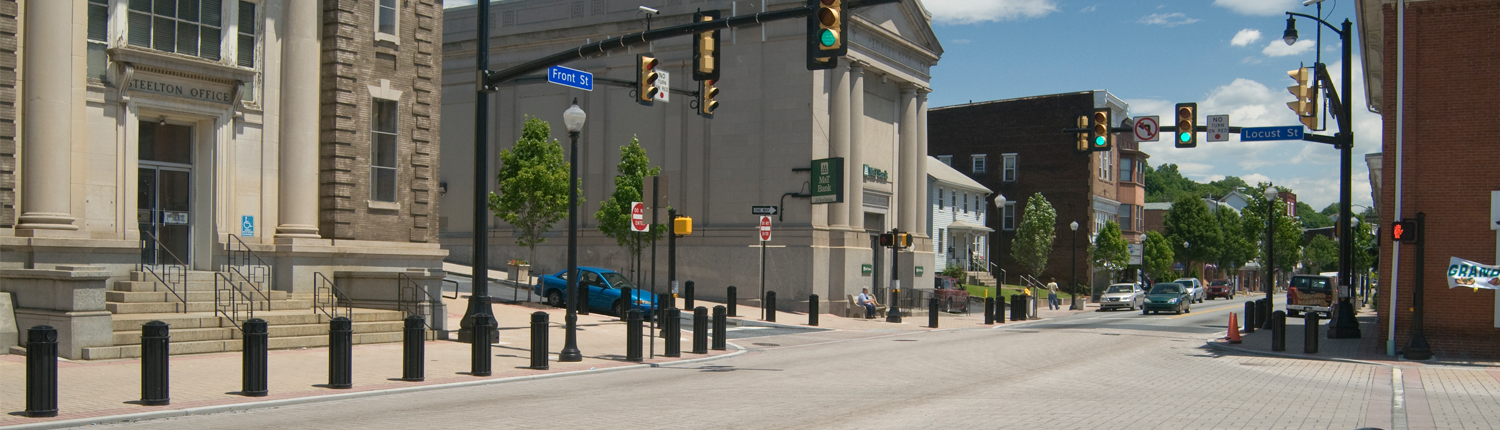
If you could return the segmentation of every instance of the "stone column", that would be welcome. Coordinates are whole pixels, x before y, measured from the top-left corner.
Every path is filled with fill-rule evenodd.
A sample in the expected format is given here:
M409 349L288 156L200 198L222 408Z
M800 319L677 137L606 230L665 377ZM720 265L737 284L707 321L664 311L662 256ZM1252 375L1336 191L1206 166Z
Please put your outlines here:
M849 158L850 144L850 73L847 65L842 64L828 71L832 76L829 94L829 157L843 157L847 164ZM840 229L847 228L849 224L849 215L847 203L833 203L827 205L828 225L833 228Z
M35 235L44 230L79 230L71 211L71 148L72 86L74 80L72 51L72 18L73 2L59 1L28 1L25 8L25 29L22 107L24 111L22 137L22 210L16 228L21 235Z
M849 118L849 152L845 161L846 185L845 201L848 212L848 225L852 230L859 231L864 230L863 187L863 162L862 155L864 142L862 138L864 118L864 64L851 61L849 75L850 79Z
M290 1L285 4L285 35L283 39L279 148L279 199L277 203L279 222L274 235L279 238L318 238L318 197L320 57L319 23L322 16L318 1Z
M925 160L919 152L919 132L917 108L917 87L911 84L903 84L900 91L901 115L899 129L899 167L897 195L898 208L896 225L903 232L919 233L918 214L922 209L921 193L919 189L925 185L925 181L919 175L923 169L921 165L925 164Z
M927 160L928 154L927 107L927 95L931 92L931 88L919 87L917 91L917 105L916 114L917 136L916 140L918 161L916 165L919 171L915 175L919 182L917 189L917 200L922 203L917 211L917 227L921 235L927 235L930 228L927 206L929 200L927 183L928 173L928 165Z

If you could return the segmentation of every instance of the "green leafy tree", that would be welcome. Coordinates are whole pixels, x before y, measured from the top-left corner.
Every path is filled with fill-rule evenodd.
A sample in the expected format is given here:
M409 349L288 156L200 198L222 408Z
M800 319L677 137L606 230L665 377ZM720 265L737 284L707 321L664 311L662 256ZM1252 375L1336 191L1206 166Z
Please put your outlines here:
M660 175L661 167L649 167L649 160L644 149L640 146L638 138L633 136L629 143L621 148L621 160L617 167L617 174L614 179L615 189L609 198L604 201L594 216L599 223L599 229L605 236L615 239L618 245L627 249L630 253L632 260L640 256L643 249L653 240L664 237L665 226L661 224L653 225L649 232L636 232L631 230L630 225L631 220L630 207L633 202L642 201L643 185L643 177Z
M1164 220L1164 232L1170 240L1174 254L1184 265L1185 274L1194 271L1194 264L1216 260L1222 240L1219 226L1202 198L1190 195L1183 195L1176 200Z
M1012 243L1012 256L1034 276L1040 277L1046 268L1056 235L1056 212L1048 200L1040 193L1036 193L1028 199L1021 224Z
M1163 234L1153 231L1148 231L1144 242L1143 269L1154 278L1161 278L1170 273L1175 257L1170 244Z
M1269 203L1262 198L1252 198L1242 213L1242 235L1257 246L1256 258L1266 265L1265 256L1266 220L1267 206L1271 204L1271 211L1277 214L1274 234L1275 260L1271 266L1288 274L1300 260L1302 232L1297 220L1287 215L1286 202L1279 199ZM1262 196L1270 184L1260 183L1246 194L1253 196ZM1279 187L1280 191L1289 191Z
M1105 270L1109 279L1113 280L1118 272L1124 268L1129 258L1128 244L1123 238L1118 223L1109 220L1096 239L1091 254L1091 259L1094 267Z
M1362 221L1353 227L1354 248L1353 269L1356 273L1362 273L1366 270L1370 269L1376 262L1378 255L1378 248L1376 255L1369 252L1373 246L1377 246L1371 228L1371 218L1365 217L1358 217Z
M1309 240L1302 253L1302 262L1307 273L1316 273L1336 270L1338 261L1338 247L1335 241L1327 236L1315 235Z
M1229 274L1237 273L1239 268L1256 256L1256 245L1245 237L1242 229L1243 221L1239 212L1227 209L1221 209L1214 215L1221 232L1221 245L1218 253L1214 261L1224 273Z
M1300 219L1303 228L1321 228L1334 226L1334 221L1332 215L1337 213L1337 204L1329 206L1334 210L1330 213L1324 213L1329 209L1325 207L1325 212L1315 211L1310 205L1300 201L1296 203L1296 213Z
M556 138L549 141L550 127L548 122L529 116L523 125L521 137L512 148L500 150L500 165L497 173L498 193L489 193L487 206L491 212L516 228L516 244L528 249L533 260L536 245L545 242L544 234L558 221L567 215L569 164L564 161L563 150Z

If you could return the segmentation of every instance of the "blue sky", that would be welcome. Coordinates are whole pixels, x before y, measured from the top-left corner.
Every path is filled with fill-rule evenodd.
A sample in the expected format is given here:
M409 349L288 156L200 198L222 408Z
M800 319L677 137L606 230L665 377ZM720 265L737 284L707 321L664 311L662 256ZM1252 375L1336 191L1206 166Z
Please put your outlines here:
M1065 0L924 0L924 6L933 14L934 28L946 52L933 70L930 107L1104 88L1130 104L1131 116L1156 115L1170 119L1175 102L1198 102L1201 116L1229 113L1231 126L1297 125L1297 118L1285 104L1294 99L1285 88L1294 83L1285 72L1315 61L1316 22L1298 17L1299 43L1290 47L1281 41L1287 11L1316 15L1316 6L1303 7L1300 0L1087 1ZM1300 141L1262 142L1204 142L1201 134L1197 149L1177 149L1168 141L1142 143L1152 165L1177 164L1188 178L1204 182L1236 175L1251 183L1267 181L1293 189L1304 202L1319 210L1338 200L1339 154L1332 146ZM1353 204L1370 205L1371 199L1363 154L1380 151L1380 116L1366 111L1357 33L1353 58L1355 130ZM1328 0L1322 4L1325 20L1337 26L1346 18L1354 21L1354 0ZM1325 29L1321 48L1324 61L1338 82L1341 50L1338 37Z

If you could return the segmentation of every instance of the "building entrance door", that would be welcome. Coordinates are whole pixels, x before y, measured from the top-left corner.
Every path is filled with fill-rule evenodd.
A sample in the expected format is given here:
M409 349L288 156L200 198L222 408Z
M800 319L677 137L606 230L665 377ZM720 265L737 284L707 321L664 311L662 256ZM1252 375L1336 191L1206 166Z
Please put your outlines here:
M191 264L191 236L192 232L191 193L192 166L191 162L192 126L168 124L160 122L141 121L139 125L138 212L138 222L143 241L143 261L148 264Z

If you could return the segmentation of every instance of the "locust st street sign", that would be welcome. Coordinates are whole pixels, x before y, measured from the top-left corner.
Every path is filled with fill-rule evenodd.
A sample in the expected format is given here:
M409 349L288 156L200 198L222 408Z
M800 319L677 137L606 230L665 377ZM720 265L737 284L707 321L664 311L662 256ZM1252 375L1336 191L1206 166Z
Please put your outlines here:
M1240 134L1240 141L1244 142L1255 141L1298 140L1303 140L1303 126L1300 125L1296 126L1258 127L1253 128L1249 127L1242 128Z
M593 75L590 73L564 67L560 66L553 66L548 69L547 78L549 83L552 83L588 91L592 91L594 87L594 82Z

